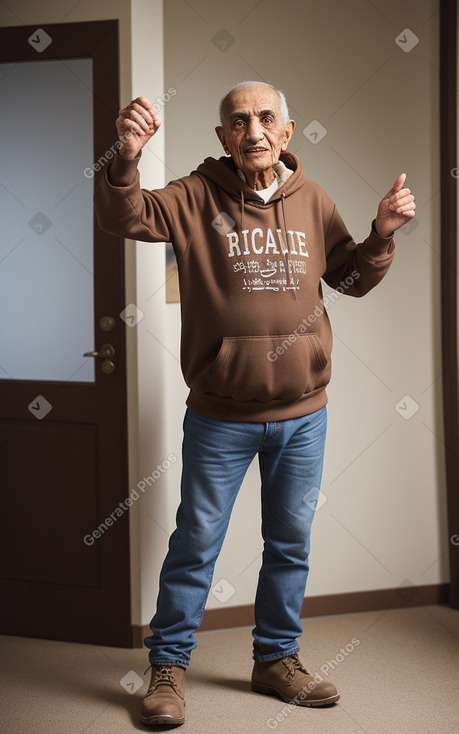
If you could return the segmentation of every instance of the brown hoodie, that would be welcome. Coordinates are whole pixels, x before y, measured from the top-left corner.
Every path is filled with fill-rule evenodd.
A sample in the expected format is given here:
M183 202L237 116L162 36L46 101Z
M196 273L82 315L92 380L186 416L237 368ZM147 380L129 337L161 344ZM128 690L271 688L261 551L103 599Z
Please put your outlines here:
M327 404L326 389L331 373L332 332L322 296L321 277L331 287L352 296L363 296L383 278L392 261L396 245L391 238L380 238L373 227L364 243L355 244L333 203L321 187L305 178L299 158L290 153L283 153L280 160L293 171L266 203L239 176L231 158L207 158L194 172L155 191L141 189L137 167L140 156L131 162L117 155L95 189L96 215L101 228L117 235L147 242L172 242L177 259L181 298L182 329L181 360L183 374L190 391L186 404L194 411L210 418L239 421L272 421L288 419L312 413Z

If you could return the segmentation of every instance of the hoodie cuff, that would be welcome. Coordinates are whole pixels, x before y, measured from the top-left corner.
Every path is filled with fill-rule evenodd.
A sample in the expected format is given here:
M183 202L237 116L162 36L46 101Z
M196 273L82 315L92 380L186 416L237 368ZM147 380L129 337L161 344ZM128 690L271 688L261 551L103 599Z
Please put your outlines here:
M372 260L381 260L392 256L395 249L395 243L393 237L393 233L391 236L384 238L378 234L375 228L375 220L373 220L370 234L364 242L364 252L367 257Z
M119 187L126 187L131 185L135 180L137 172L137 168L141 157L141 152L133 159L122 158L117 151L110 165L107 170L107 177L108 181L112 186Z

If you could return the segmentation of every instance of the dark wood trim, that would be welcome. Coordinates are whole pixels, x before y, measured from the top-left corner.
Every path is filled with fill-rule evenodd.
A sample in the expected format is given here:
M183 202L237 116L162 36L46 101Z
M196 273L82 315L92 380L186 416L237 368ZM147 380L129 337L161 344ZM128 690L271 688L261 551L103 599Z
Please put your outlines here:
M459 408L458 385L458 299L457 188L458 183L457 134L457 0L441 0L440 7L440 115L441 215L441 279L443 399L445 447L450 565L451 603L452 608L459 609L459 544L454 542L459 536Z
M0 615L1 633L80 642L131 647L131 629L129 531L129 513L125 513L92 548L78 543L74 557L76 566L79 554L90 556L98 574L98 585L71 585L41 577L32 581L1 578L4 602ZM0 380L1 417L11 427L16 420L18 428L38 425L26 406L38 395L45 394L54 408L45 424L39 424L43 432L53 428L64 434L74 426L95 429L93 452L86 451L94 471L94 495L86 505L94 514L88 533L97 527L129 494L127 443L127 401L125 351L126 329L121 319L117 319L115 330L109 334L116 353L116 370L109 378L97 369L95 384L20 380ZM85 166L92 166L116 141L115 121L119 107L119 33L117 20L109 20L0 28L2 62L15 63L58 60L65 64L67 59L88 58L93 59L93 98L94 148L92 160L81 160L81 181L88 187L95 184L84 177ZM126 305L124 291L124 256L121 238L102 232L94 220L94 270L95 348L108 339L99 326L100 318L105 315L117 317ZM39 53L27 39L36 37L40 27L53 41ZM33 482L30 491L48 493L48 486L38 486ZM30 546L30 554L40 555L43 549ZM27 501L23 496L23 514L27 516ZM48 528L54 519L49 511Z
M302 618L383 610L432 605L447 604L449 600L449 584L398 588L311 597L304 600L301 614ZM243 605L241 606L206 610L199 631L205 631L254 625L254 605ZM144 637L150 635L151 631L148 626L132 625L132 646L136 648L142 648Z

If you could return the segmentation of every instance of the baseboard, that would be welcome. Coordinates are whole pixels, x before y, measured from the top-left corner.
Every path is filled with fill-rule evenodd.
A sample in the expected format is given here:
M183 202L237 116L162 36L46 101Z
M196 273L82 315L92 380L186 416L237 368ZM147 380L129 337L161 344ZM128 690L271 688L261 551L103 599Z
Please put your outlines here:
M449 603L450 584L440 584L438 585L420 586L408 585L387 589L312 597L306 597L303 603L301 614L302 618L410 607L423 606ZM254 625L254 605L242 605L235 607L224 607L205 611L199 631L212 630ZM143 647L143 638L151 634L150 628L146 625L132 625L132 647L137 648Z

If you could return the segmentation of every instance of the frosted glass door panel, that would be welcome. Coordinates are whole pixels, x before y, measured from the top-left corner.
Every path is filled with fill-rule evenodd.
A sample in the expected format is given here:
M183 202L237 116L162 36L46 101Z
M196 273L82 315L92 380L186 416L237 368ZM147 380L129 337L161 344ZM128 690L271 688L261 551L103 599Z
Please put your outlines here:
M83 353L94 349L93 206L93 181L82 173L93 164L92 59L63 59L0 65L0 94L2 105L0 120L1 161L0 166L0 378L94 382L94 360L82 357Z

